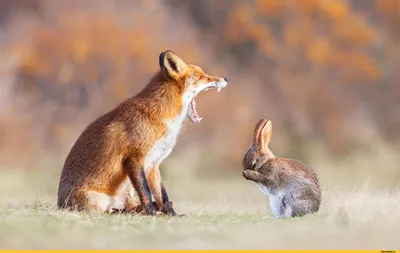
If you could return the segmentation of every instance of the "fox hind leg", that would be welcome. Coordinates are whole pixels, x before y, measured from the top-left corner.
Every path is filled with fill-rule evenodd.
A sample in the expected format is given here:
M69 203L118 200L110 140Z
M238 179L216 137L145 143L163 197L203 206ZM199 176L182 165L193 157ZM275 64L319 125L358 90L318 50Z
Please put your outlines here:
M83 200L78 203L78 209L91 211L92 212L110 213L115 209L123 209L125 204L123 200L119 196L115 196L100 192L92 190L90 190L85 193L84 192L84 196Z

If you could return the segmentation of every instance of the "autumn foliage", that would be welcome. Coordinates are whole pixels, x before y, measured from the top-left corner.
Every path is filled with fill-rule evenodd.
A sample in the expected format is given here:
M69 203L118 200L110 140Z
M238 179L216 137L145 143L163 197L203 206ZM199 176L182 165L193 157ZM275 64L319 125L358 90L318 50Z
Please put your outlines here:
M8 88L1 89L0 132L0 153L6 163L37 160L44 154L57 154L61 161L85 125L123 100L139 91L157 68L158 53L169 48L194 63L201 65L211 74L230 77L229 87L222 93L200 95L199 110L204 119L199 126L186 125L175 154L185 154L188 149L200 152L200 164L193 167L203 170L211 159L223 169L239 169L242 154L247 149L254 124L263 116L273 120L276 131L275 147L281 154L301 157L311 143L316 143L336 157L362 148L370 148L368 142L373 139L382 139L391 144L399 143L400 124L399 103L400 99L399 72L400 57L398 32L400 4L399 0L354 1L336 0L248 0L134 1L15 1L3 1L0 18L7 35L0 38L0 53L4 59L0 67L1 85Z

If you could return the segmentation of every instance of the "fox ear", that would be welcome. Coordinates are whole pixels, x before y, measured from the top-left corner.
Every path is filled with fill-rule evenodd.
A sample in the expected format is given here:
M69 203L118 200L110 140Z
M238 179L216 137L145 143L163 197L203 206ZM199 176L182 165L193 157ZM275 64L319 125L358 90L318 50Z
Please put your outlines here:
M261 119L256 125L254 132L254 136L253 143L262 149L266 148L270 142L271 138L272 129L272 125L271 121L267 121L266 119Z
M177 79L185 72L188 67L186 63L176 55L176 54L169 50L166 51L160 54L159 59L159 64L161 69L164 73L165 76L173 79Z

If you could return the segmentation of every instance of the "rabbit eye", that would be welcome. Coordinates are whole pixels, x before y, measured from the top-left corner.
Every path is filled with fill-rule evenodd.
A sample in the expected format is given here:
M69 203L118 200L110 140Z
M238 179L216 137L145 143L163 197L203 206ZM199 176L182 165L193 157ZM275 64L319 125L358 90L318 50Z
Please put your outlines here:
M251 169L254 170L256 165L256 161L255 160L252 164L252 165Z

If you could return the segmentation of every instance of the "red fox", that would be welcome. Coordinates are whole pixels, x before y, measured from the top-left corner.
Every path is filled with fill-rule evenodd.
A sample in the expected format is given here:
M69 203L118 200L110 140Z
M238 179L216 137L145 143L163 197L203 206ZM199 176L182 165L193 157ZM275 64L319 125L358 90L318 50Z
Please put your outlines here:
M144 215L154 215L158 212L172 216L176 215L160 175L159 166L170 153L175 145L186 114L194 124L200 123L201 119L196 111L195 97L201 92L213 88L219 91L227 85L227 79L208 75L198 66L187 64L172 51L168 50L159 55L160 70L156 73L142 91L118 105L117 107L92 122L81 134L70 151L65 161L60 180L58 192L58 208L105 212L121 211L126 212L133 212L140 209ZM141 204L137 206L134 194L135 190ZM155 201L152 203L152 195Z

